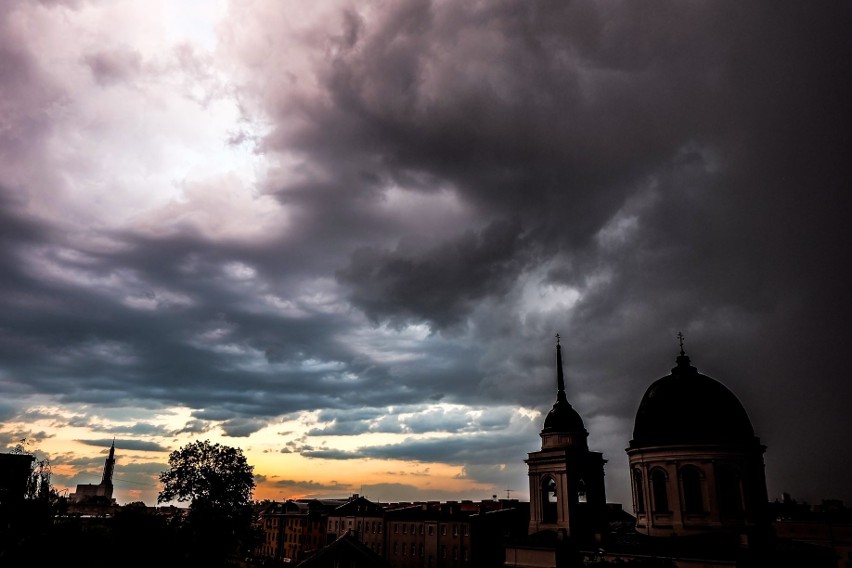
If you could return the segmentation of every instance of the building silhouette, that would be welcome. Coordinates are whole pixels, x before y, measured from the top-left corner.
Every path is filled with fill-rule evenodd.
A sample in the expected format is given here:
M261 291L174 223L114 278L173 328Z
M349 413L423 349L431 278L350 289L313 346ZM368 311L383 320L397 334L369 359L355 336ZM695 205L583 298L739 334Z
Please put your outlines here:
M498 567L503 565L503 542L507 536L516 537L526 533L529 517L529 504L514 499L473 501L437 501L376 503L356 494L346 500L330 499L289 500L284 502L270 502L261 512L259 525L263 533L263 542L255 548L254 555L258 562L282 565L314 566L316 556L321 555L325 562L339 561L349 567L347 558L338 555L356 554L363 564L365 557L381 558L392 568L432 568ZM359 542L358 552L344 542ZM332 545L336 552L326 551ZM316 521L320 518L325 521L322 525Z
M385 551L384 527L385 523L385 507L355 493L353 497L333 510L328 516L327 529L328 540L338 539L347 534L351 535L378 555L383 555Z
M633 501L637 532L653 536L683 536L730 531L752 540L765 537L768 525L768 502L763 455L766 449L755 434L747 413L737 397L721 383L697 371L684 351L681 337L681 349L671 373L650 385L642 398L636 416L633 437L627 450L630 466Z
M579 551L583 549L595 550L607 530L608 513L604 482L604 460L601 453L590 451L587 442L588 434L581 416L568 401L566 396L560 337L556 334L556 359L557 399L545 419L541 433L541 450L529 453L525 461L528 467L530 498L530 521L526 537L518 539L506 546L506 565L521 568L571 565L577 561Z
M328 543L326 528L327 520L332 511L341 505L345 501L332 499L296 499L283 502L269 502L260 513L260 527L263 533L263 541L256 547L255 555L276 562L297 563L313 552L319 550Z
M75 492L69 495L69 513L100 515L110 514L116 505L116 501L113 497L113 477L115 465L115 440L113 440L104 464L101 482L97 484L78 484Z
M632 439L627 449L635 517L613 514L619 509L606 505L597 484L603 480L603 460L585 447L586 432L580 417L565 400L560 349L557 336L557 402L543 423L541 451L529 454L531 515L529 535L506 546L506 566L517 568L552 568L602 564L672 567L837 567L830 548L809 546L797 541L778 538L771 524L763 458L766 448L755 435L749 416L736 396L720 382L698 372L683 349L683 336L679 333L680 351L671 373L651 383L638 406Z
M20 453L0 453L0 508L6 508L23 501L27 491L27 483L35 461L35 456L22 452Z

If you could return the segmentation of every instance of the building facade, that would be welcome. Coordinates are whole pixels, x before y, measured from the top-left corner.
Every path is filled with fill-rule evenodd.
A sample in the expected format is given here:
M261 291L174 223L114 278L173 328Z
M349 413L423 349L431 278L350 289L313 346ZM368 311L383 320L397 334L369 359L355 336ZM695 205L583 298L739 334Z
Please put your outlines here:
M263 541L255 550L255 557L282 563L292 563L313 558L318 554L317 539L322 537L329 546L346 539L357 541L364 549L382 558L391 568L497 568L503 564L502 546L506 539L525 533L529 517L529 505L512 499L501 500L391 503L375 503L357 494L344 502L334 500L322 501L325 507L314 507L314 518L306 514L305 503L293 501L269 503L260 513L259 524L263 532ZM316 531L316 517L324 525L321 536Z
M331 542L349 533L379 556L384 555L385 547L384 508L378 504L374 503L356 493L350 500L329 513L326 530L327 540Z
M270 502L260 513L258 523L262 533L261 543L255 547L254 553L257 558L288 564L294 564L299 562L326 545L328 541L326 529L328 516L331 511L341 505L342 500L299 499L282 502Z

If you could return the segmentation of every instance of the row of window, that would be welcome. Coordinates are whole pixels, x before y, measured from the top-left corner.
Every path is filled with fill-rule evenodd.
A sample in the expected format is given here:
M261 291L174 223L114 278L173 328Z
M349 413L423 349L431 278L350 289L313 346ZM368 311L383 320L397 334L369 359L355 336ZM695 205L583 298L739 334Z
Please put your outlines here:
M738 472L733 467L718 467L716 474L718 504L720 513L730 515L742 513L743 509L741 480ZM707 511L704 486L705 482L704 473L696 467L688 465L680 468L679 473L683 498L683 508L686 513L703 513ZM649 472L652 513L670 513L669 498L669 476L665 469L656 466ZM642 471L634 468L633 475L634 495L636 500L635 509L639 515L646 513L645 488Z
M423 523L393 523L393 534L415 534L424 535L425 528ZM365 531L369 533L382 533L382 521L368 521L364 523ZM465 524L451 524L452 536L459 536L460 532L463 536L469 536L469 526ZM346 521L335 520L333 523L335 533L340 531L341 525L345 525ZM447 524L440 524L440 533L443 537L447 535ZM428 525L428 536L434 536L435 525ZM362 521L357 521L357 529L360 533L362 526ZM332 521L329 521L329 531L332 531ZM350 519L348 522L350 529L352 526L352 522Z
M369 521L365 523L365 528L366 532L375 533L382 533L382 521ZM345 525L346 521L341 522L338 519L333 522L335 534L340 531L341 525ZM357 531L362 531L362 521L357 521ZM352 528L353 524L352 520L348 520L348 524L350 529ZM332 531L332 521L329 519L329 531Z
M404 542L399 547L397 543L393 543L393 555L407 556L405 555L424 557L425 550L422 544L418 548L415 544L411 544L408 548ZM469 561L469 549L466 547L461 547L461 551L458 547L452 547L452 560L458 560L460 551L463 560ZM445 559L447 556L447 545L440 545L440 557Z
M393 534L399 534L401 529L402 534L415 534L424 535L424 524L417 524L393 523ZM459 536L460 532L465 536L469 536L469 526L465 524L451 524L452 536ZM443 537L447 535L447 524L440 524L440 533ZM428 536L434 535L435 525L428 525Z

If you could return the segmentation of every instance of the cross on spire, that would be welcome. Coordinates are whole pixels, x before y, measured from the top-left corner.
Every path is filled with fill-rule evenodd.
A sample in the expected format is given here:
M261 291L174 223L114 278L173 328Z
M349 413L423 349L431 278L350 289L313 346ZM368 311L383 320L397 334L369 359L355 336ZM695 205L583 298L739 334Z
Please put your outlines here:
M680 332L678 332L677 337L679 341L680 350L680 354L681 356L685 355L685 353L683 347L684 339L684 335Z

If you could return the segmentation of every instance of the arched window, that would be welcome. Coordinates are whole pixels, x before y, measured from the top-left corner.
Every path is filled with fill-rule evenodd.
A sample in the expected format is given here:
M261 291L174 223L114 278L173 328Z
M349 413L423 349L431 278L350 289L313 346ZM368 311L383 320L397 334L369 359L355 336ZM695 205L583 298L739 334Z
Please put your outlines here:
M701 472L695 466L686 466L681 469L681 477L684 500L684 510L688 513L699 513L704 512L704 503L702 487Z
M717 469L717 477L718 495L720 511L724 515L740 515L743 511L742 488L739 472L734 467L722 465Z
M639 469L635 469L633 472L634 496L636 501L634 505L637 514L645 514L645 501L644 494L643 475Z
M665 471L659 468L653 470L651 473L651 479L653 498L653 509L655 513L664 513L669 512L667 489L667 477Z
M543 479L541 488L542 494L542 504L543 522L548 523L555 523L557 519L557 486L556 482L553 478L548 476Z
M586 485L582 477L578 482L578 491L577 489L578 502L583 503L587 502L587 498Z

